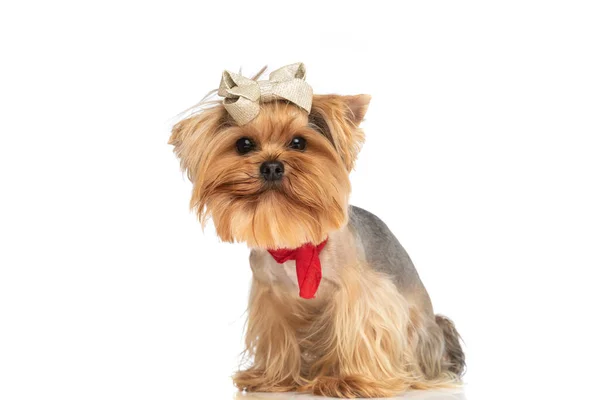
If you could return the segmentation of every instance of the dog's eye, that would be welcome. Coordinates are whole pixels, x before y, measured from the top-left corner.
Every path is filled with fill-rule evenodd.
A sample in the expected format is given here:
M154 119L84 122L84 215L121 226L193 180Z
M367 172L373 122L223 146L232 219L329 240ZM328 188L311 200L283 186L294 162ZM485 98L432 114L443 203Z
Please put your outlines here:
M302 151L305 150L306 146L306 141L304 138L300 137L294 137L290 143L289 148Z
M250 139L246 137L244 137L237 140L236 144L236 148L239 154L245 154L255 149L255 143Z

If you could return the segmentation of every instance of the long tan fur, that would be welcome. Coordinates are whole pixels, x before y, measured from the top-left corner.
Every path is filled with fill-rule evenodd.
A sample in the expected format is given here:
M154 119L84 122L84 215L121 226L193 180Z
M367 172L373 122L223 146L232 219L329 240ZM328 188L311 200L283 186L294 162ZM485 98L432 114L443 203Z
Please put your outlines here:
M254 365L246 371L238 373L234 379L238 388L253 391L309 391L326 396L343 397L385 397L394 395L409 389L424 389L454 386L459 377L442 362L445 349L442 332L433 321L412 308L389 279L357 264L345 269L339 278L339 287L331 287L318 306L312 306L310 302L297 297L297 293L280 290L254 279L250 301L246 343L248 353L254 360Z
M321 256L327 271L317 299L307 300L299 298L294 288L269 283L270 266L265 261L270 257L257 249L251 256L254 277L250 299L246 343L248 355L255 363L248 370L240 372L233 379L241 390L256 391L308 391L318 394L337 397L387 397L412 389L426 389L453 386L458 383L460 371L455 370L448 356L444 332L430 311L420 307L414 299L404 297L388 276L378 273L362 262L356 250L356 246L347 228L330 235L330 244Z

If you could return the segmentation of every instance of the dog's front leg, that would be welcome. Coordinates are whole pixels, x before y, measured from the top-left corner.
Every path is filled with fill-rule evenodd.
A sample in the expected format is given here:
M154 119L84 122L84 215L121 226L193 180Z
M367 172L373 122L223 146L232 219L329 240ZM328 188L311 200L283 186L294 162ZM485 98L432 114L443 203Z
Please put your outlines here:
M301 356L296 334L285 315L285 308L277 294L270 285L253 278L248 313L248 319L246 337L246 353L252 360L252 364L248 369L240 371L234 375L234 383L241 390L267 392L282 392L295 390L300 384L300 376Z
M347 398L362 397L387 397L395 395L412 387L419 378L415 360L409 341L409 310L407 302L392 282L386 277L373 271L367 267L354 267L345 269L340 278L340 286L332 293L331 298L320 317L315 323L313 337L313 352L318 355L310 370L309 383L300 389L320 395Z

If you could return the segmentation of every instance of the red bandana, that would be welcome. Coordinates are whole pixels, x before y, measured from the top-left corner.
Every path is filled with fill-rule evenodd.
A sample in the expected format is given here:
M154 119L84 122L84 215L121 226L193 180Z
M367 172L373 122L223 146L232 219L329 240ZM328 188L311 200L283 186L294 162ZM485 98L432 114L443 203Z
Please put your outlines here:
M327 238L323 242L316 246L310 243L307 243L295 249L282 249L268 250L277 263L281 264L292 259L296 261L296 269L298 284L300 291L299 295L303 298L310 299L314 298L322 277L321 266L319 254L327 243Z

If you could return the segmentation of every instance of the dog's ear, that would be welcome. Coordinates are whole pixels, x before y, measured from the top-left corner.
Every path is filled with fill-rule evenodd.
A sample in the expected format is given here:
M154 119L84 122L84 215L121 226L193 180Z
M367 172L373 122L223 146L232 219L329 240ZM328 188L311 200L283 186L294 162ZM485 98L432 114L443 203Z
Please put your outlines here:
M334 146L341 158L348 171L352 169L357 156L364 141L364 133L359 127L367 111L371 96L362 94L351 96L329 95L314 95L311 112L309 116L309 122L311 126L321 132Z
M229 124L228 116L224 108L220 105L203 110L199 113L184 119L174 125L168 144L174 145L174 152L180 160L182 170L186 171L189 178L192 182L197 174L202 158L206 156L207 146L217 133Z

